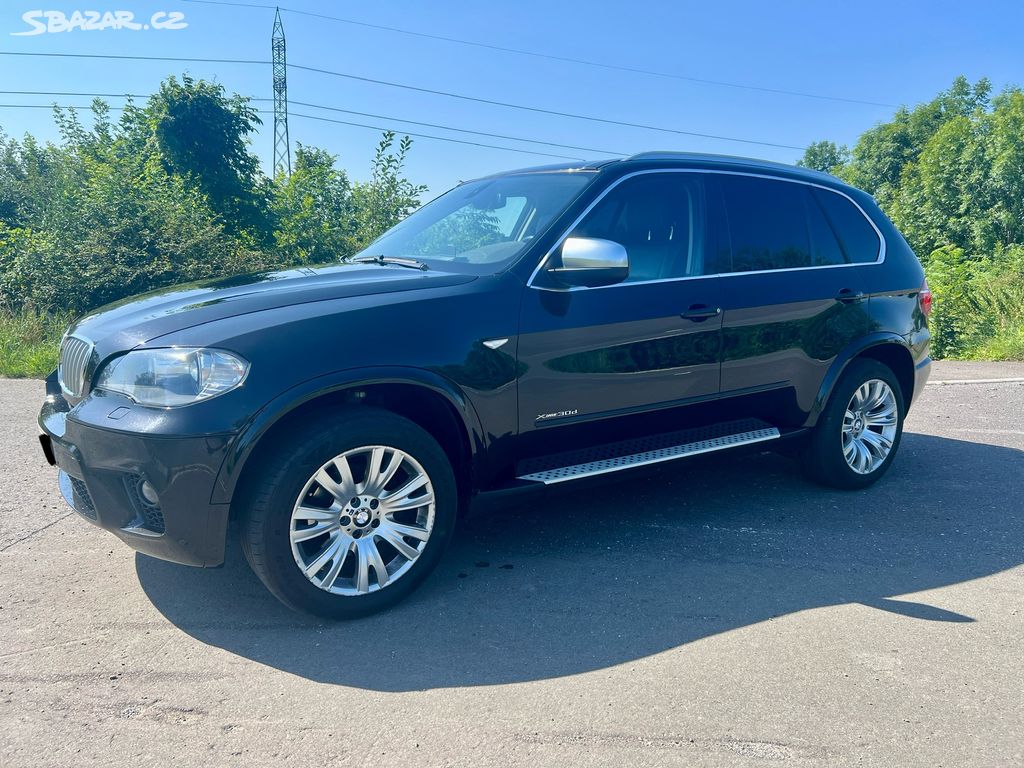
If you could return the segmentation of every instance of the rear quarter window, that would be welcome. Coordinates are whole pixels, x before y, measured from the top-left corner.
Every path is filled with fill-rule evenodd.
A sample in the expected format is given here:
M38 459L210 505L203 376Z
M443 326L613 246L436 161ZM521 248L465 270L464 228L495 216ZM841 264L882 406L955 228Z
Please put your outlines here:
M837 237L846 263L868 263L876 261L879 257L881 244L878 234L858 207L844 195L814 186L813 195Z

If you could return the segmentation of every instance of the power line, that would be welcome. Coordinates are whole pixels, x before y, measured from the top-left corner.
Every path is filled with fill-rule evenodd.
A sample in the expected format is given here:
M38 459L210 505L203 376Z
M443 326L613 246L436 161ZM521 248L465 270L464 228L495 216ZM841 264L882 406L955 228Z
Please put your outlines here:
M290 112L291 116L319 121L382 131L389 130L415 137L449 142L487 148L497 149L524 154L570 160L582 160L582 158L515 148L499 146L447 137L442 137L434 135L415 133L407 131L340 120L319 116Z
M319 116L291 112L289 116L379 131L390 131L428 140L432 140L529 155L566 160L582 160L582 158L533 150L496 145L428 134L412 132L392 127L367 124L340 120ZM26 104L0 104L0 109L54 109L89 110L91 105ZM258 114L270 115L274 114L273 110L257 110ZM110 110L123 110L127 107L112 106Z
M806 148L799 146L684 130L566 112L488 99L410 85L302 65L290 64L290 68L396 88L507 108L580 120L634 128L672 134L788 149L801 150Z
M289 68L400 89L495 106L586 121L672 134L802 151L805 147L787 144L698 132L566 112L488 99L421 87L298 64L289 64ZM35 56L73 58L154 61L168 61L192 63L269 64L267 61L240 59L209 59L189 57L163 57L132 55L55 53L51 52L24 52L0 51L0 55Z
M77 92L67 91L47 91L25 90L0 90L0 94L13 95L56 96L94 97L101 98L149 98L149 96L144 94L122 93Z
M156 61L183 63L214 63L271 66L271 60L249 59L236 59L156 56L101 54L69 53L24 51L0 51L0 55L8 55L13 56L70 58Z
M361 21L347 18L284 7L279 8L283 12L400 34L524 56L605 69L714 86L815 99L890 108L895 108L899 105L862 99L763 86L697 77L662 71L646 69L509 47ZM188 2L213 5L269 9L275 9L279 6L258 3L232 2L225 0L182 0Z
M458 128L441 124L436 124L368 113L300 101L291 100L291 104L330 111L378 119L391 120L410 124L483 136L488 137L537 144L558 148L618 156L630 154L629 153L578 146L501 134Z
M386 120L486 137L541 145L564 149L617 156L627 155L629 152L606 150L514 136L461 128L442 124L437 124L340 108L321 104L292 100L289 104L376 119ZM0 90L0 94L17 95L91 97L104 98L137 98L144 99L149 98L146 94L54 91L5 90ZM247 97L250 101L263 102L273 101L269 98Z
M52 109L56 108L61 109L80 109L87 110L92 108L92 104L82 105L63 105L53 103L49 104L0 104L0 107L7 108L33 108ZM112 106L107 107L112 110L123 110L128 107Z
M69 105L47 104L6 104L0 103L0 108L21 109L70 109L75 110L79 109L86 110L91 109L91 105ZM123 110L127 107L110 106L109 109L114 110Z

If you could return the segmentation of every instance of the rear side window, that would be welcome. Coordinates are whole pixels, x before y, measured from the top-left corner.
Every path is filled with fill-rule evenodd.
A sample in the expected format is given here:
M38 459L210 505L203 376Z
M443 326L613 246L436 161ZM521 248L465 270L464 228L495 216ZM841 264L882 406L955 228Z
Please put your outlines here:
M734 175L721 175L719 179L731 242L732 272L762 271L812 266L810 239L805 208L804 185L753 177Z
M880 252L880 240L878 234L858 208L845 196L823 189L812 187L812 194L835 233L842 251L845 263L869 263L877 260Z
M718 227L723 247L731 251L731 271L725 261L726 271L745 272L874 262L878 258L881 243L878 234L857 206L842 194L805 184L765 178L723 174L718 181L725 210L724 220Z

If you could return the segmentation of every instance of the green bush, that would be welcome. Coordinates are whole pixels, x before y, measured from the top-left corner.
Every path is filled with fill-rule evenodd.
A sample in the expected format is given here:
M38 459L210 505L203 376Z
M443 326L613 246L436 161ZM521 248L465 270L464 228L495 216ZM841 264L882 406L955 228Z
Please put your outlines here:
M986 338L978 340L970 352L971 357L979 359L1024 361L1024 246L1013 246L993 259L989 268L977 272L972 285L976 303L980 311L987 319L988 332Z
M933 251L928 258L926 272L934 298L934 310L931 318L932 352L936 358L1022 359L1024 331L1024 246L1010 246L990 258L969 258L960 247L947 246Z
M1000 361L1013 361L1024 362L1024 325L1017 325L999 335L987 340L973 352L973 359Z
M222 86L187 78L169 78L142 108L129 103L118 122L110 120L108 106L98 99L92 107L92 128L85 128L73 110L54 109L62 143L41 145L30 136L19 142L0 135L0 306L81 313L120 299L168 285L302 264L334 262L368 243L415 208L422 190L401 175L412 142L407 138L397 144L389 131L377 146L370 181L351 183L331 154L300 145L293 176L264 177L248 142L260 119L242 97L226 95Z

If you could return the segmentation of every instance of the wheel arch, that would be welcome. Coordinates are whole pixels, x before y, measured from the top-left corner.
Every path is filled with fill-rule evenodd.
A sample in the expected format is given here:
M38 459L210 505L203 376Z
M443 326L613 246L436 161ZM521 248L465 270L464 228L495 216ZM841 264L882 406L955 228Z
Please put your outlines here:
M441 376L425 369L379 368L345 371L327 375L305 382L281 394L253 416L233 442L219 472L212 499L213 503L231 503L248 472L255 466L262 450L273 443L273 436L327 409L367 406L379 407L405 417L422 427L436 439L451 459L461 498L467 499L472 490L476 464L481 461L484 447L483 434L475 408L458 386Z
M829 400L836 384L849 365L855 360L864 358L876 360L884 364L892 370L898 381L906 408L908 408L914 396L915 376L915 369L913 357L905 339L895 333L876 333L862 339L844 349L830 367L820 387L806 426L814 426Z

